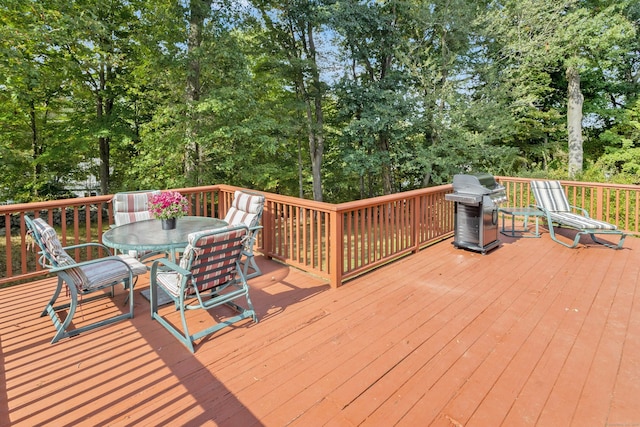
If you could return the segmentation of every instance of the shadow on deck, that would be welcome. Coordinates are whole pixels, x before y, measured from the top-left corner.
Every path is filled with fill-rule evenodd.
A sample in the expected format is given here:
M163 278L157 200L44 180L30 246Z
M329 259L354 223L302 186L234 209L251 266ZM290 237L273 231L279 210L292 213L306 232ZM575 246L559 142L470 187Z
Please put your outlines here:
M149 317L149 303L138 293L149 285L145 277L137 286L135 318L50 345L53 329L48 318L38 317L53 289L52 278L0 291L0 425L168 425L271 426L509 425L572 426L640 425L640 295L637 291L640 268L640 239L628 238L624 250L616 251L588 244L572 250L552 242L546 233L539 239L501 237L504 245L486 255L455 249L448 240L333 289L321 280L297 270L259 257L263 275L250 281L253 301L261 322L243 321L198 342L193 355ZM86 320L123 307L124 291L114 299L89 304L76 317ZM203 313L193 322L209 321Z

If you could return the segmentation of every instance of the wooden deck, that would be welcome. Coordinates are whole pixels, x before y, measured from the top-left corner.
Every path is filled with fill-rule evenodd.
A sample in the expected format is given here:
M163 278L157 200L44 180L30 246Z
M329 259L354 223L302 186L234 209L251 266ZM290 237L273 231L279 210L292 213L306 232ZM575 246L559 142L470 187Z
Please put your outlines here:
M149 317L149 302L136 294L136 318L50 345L53 329L49 319L38 317L52 291L51 279L0 290L0 426L54 425L59 426L207 425L230 426L428 426L640 426L640 239L628 238L624 250L617 251L592 245L569 249L552 242L546 232L540 239L502 238L504 245L486 255L455 249L448 240L333 289L321 280L275 262L258 259L265 275L250 281L260 322L255 324L248 320L198 342L194 356ZM107 299L83 309L85 321L105 311L122 308L124 293L120 290L115 306ZM194 319L194 323L215 319L220 313L213 312ZM148 286L146 278L136 288L138 292Z

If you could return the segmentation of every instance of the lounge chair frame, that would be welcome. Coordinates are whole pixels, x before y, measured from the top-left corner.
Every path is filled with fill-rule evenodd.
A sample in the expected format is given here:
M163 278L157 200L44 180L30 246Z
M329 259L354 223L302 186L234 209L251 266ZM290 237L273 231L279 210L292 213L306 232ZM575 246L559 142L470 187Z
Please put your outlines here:
M543 213L548 225L550 237L556 242L570 248L577 247L583 235L589 235L594 242L613 249L622 249L627 234L612 224L592 218L585 209L574 205L570 205L561 183L557 181L550 181L534 180L529 183L536 202L535 207ZM571 243L564 242L556 237L556 228L568 228L576 231L576 235ZM611 243L598 239L595 235L606 235L619 237L618 244Z

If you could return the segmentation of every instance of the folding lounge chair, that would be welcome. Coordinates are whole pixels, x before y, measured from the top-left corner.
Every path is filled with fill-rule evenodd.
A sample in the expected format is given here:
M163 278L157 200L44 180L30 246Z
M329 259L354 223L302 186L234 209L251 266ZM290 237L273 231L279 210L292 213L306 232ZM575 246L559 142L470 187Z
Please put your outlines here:
M193 233L189 235L189 242L178 266L167 258L154 261L151 269L150 278L151 317L163 326L193 353L194 349L193 342L241 320L251 317L255 323L258 319L249 296L249 290L240 262L248 229L243 224ZM208 310L224 305L231 308L237 315L218 313L223 318L209 326L205 326L195 333L189 332L189 324L195 327L195 321L187 319L186 311L199 309ZM162 309L164 313L159 313L158 294L160 289L164 290L176 304L174 310L168 307ZM170 317L175 314L176 308L180 313L180 322ZM239 306L238 299L246 300L246 307Z
M253 248L256 240L258 231L263 227L259 225L263 211L265 202L265 195L244 191L235 191L232 204L225 216L224 220L231 225L245 224L249 229L249 234L243 251L244 261L242 262L244 275L247 280L262 274L254 258ZM248 272L250 268L253 272Z
M570 205L566 195L559 181L548 181L532 180L530 184L536 203L536 207L543 212L547 220L550 236L555 241L570 248L574 248L578 245L582 235L588 234L594 242L612 248L621 249L627 235L612 224L591 218L586 210L576 206ZM556 238L555 226L578 230L571 245ZM611 244L596 238L595 234L619 236L618 244ZM583 214L575 213L577 211Z
M25 220L30 235L41 250L40 264L58 277L57 287L51 299L40 316L49 315L56 329L56 333L51 342L53 344L62 338L74 336L82 332L110 324L125 319L133 318L133 282L136 277L147 272L147 267L133 257L126 255L110 256L78 263L65 251L70 249L100 247L107 253L110 253L108 248L98 243L91 243L62 247L55 231L47 222L40 218L33 219L25 215ZM128 291L129 311L124 313L77 328L72 327L73 318L79 304L114 295L114 286L122 282ZM55 306L65 283L70 297L70 303ZM65 309L68 310L65 317L58 314ZM94 293L93 297L86 298L85 296ZM111 289L106 295L103 290Z

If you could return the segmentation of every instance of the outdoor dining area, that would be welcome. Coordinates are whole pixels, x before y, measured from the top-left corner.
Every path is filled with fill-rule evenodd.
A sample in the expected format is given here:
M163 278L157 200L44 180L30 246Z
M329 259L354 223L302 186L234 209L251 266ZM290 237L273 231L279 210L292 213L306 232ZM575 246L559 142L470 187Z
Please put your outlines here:
M453 190L448 186L338 205L331 205L223 186L204 189L179 189L188 205L173 227L148 216L156 191L91 198L91 204L106 204L108 217L91 220L96 224L76 224L81 208L71 206L71 235L99 233L91 238L66 240L70 232L53 226L53 204L14 208L24 220L23 233L47 257L44 266L10 272L27 278L24 283L0 288L0 425L217 425L222 426L351 425L481 425L633 425L639 423L640 321L638 282L640 275L640 242L637 238L637 189L562 183L568 204L586 206L595 218L581 229L558 226L542 203L530 217L510 217L524 233L502 232L490 251L466 250L457 246L455 205L444 198ZM520 212L535 200L530 181L499 177L506 193L505 212ZM88 276L59 251L71 258L82 253L81 266L103 265L103 273ZM596 220L615 227L594 238ZM616 200L617 212L634 212L621 216L601 200Z
M178 192L139 191L116 194L112 202L115 225L102 235L102 244L91 243L62 247L54 228L41 218L24 217L30 236L40 250L39 264L58 277L56 289L42 315L49 315L56 329L52 344L63 338L69 337L122 320L134 318L134 288L139 276L150 270L151 287L143 294L151 303L152 317L164 326L193 352L193 341L248 317L258 321L252 306L246 280L261 273L254 260L253 246L264 204L264 196L237 190L224 220L208 217L188 216L188 200ZM83 297L100 293L96 298L114 296L114 288L121 283L129 291L127 312L79 328L73 327L74 316ZM193 334L189 333L185 312L199 308L210 309L224 304L234 308L239 314ZM77 263L66 250L104 248L109 256ZM175 326L158 313L159 306L172 302L180 310L182 329ZM69 304L55 305L63 290L68 288ZM244 297L247 306L243 308L234 301ZM195 305L187 301L190 297L198 300ZM119 254L110 252L109 248L119 250Z

